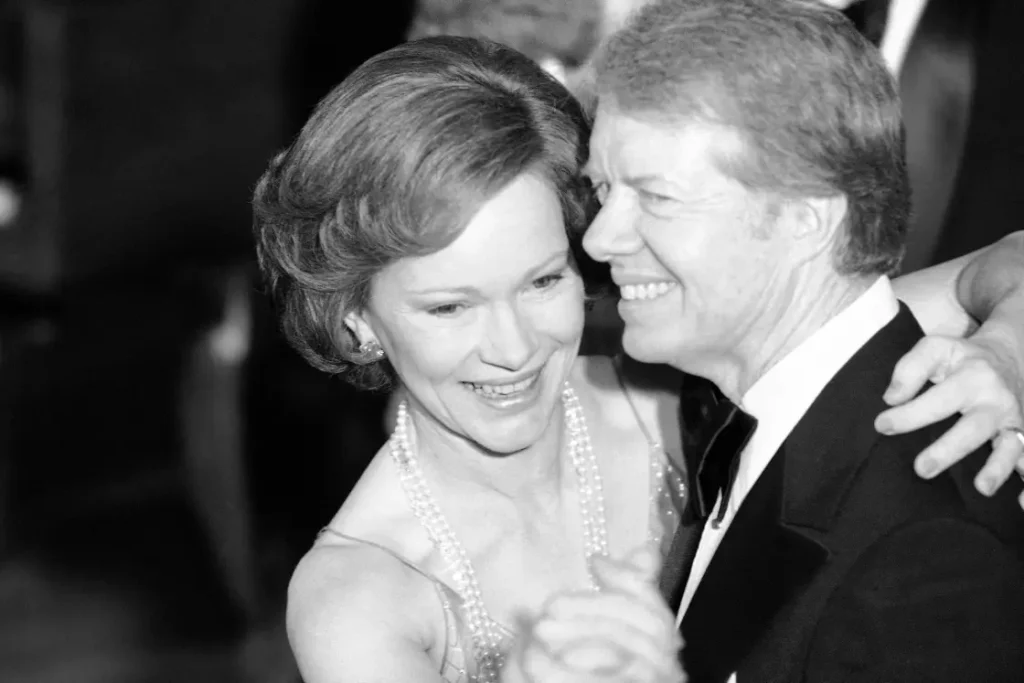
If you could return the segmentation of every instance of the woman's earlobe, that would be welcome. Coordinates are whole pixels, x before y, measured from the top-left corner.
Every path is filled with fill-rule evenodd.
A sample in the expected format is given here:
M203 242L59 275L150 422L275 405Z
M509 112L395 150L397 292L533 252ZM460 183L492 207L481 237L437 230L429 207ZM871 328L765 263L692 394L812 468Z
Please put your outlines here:
M352 361L360 365L370 364L382 360L385 356L385 352L372 328L362 315L350 313L344 317L344 324L348 333L352 336L357 346L352 355Z

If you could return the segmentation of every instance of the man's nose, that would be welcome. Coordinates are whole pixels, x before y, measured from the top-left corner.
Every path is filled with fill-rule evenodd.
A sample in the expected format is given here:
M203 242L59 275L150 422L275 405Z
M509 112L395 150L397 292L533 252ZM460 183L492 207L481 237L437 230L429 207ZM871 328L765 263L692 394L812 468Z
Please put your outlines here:
M608 262L615 257L635 253L642 247L642 240L634 228L632 218L609 202L603 206L584 234L583 247L590 257L599 262Z

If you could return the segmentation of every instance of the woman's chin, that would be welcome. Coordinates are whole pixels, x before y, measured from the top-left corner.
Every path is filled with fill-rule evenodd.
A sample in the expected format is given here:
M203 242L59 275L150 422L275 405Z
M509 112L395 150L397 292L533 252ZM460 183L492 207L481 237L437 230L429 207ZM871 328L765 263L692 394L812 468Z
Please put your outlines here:
M485 425L483 429L478 430L474 440L482 449L499 457L508 457L527 449L540 441L544 432L544 428L530 424L524 424L519 426L509 425L491 425L491 429L487 430Z

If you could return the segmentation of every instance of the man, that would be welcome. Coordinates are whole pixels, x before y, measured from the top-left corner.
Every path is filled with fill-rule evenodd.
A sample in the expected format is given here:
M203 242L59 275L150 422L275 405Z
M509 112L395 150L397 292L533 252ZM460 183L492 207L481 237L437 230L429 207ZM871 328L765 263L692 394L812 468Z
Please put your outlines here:
M688 379L682 399L697 529L682 529L666 567L683 575L679 625L686 644L683 662L691 681L791 681L1017 680L1024 668L1024 588L1019 511L1013 509L1019 481L984 499L958 474L925 483L913 473L912 459L949 424L896 436L878 435L873 424L896 361L923 336L918 324L893 295L887 275L899 266L905 243L910 201L897 87L880 54L839 14L814 2L742 0L655 0L609 41L595 65L598 104L588 169L604 205L584 239L589 255L609 264L623 292L624 350L638 360L669 365L712 381L720 393L698 378ZM998 437L1005 444L1024 440L1018 414ZM983 447L956 470L974 471L990 451Z

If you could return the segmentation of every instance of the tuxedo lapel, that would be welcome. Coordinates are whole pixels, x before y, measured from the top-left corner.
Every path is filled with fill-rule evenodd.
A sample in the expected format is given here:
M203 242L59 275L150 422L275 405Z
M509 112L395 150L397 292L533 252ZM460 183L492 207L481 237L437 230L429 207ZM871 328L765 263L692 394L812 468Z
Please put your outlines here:
M873 416L886 407L881 398L887 386L895 363L923 333L908 309L901 304L900 313L851 358L822 391L769 464L743 502L696 589L680 626L685 642L683 665L693 683L725 681L750 655L784 607L813 579L834 552L828 545L828 533L859 470L879 438L873 427Z
M746 498L716 552L690 603L681 625L681 631L686 643L683 653L684 669L693 683L724 681L737 669L779 610L801 586L807 582L828 557L828 550L812 538L784 524L780 518L783 491L785 456L779 451Z

